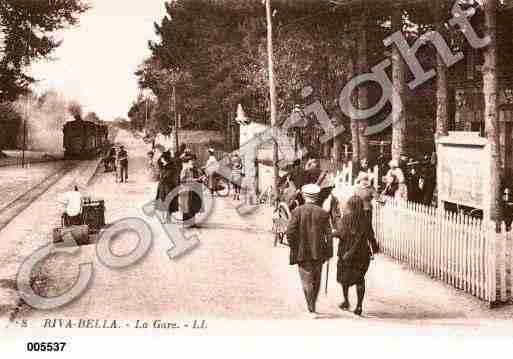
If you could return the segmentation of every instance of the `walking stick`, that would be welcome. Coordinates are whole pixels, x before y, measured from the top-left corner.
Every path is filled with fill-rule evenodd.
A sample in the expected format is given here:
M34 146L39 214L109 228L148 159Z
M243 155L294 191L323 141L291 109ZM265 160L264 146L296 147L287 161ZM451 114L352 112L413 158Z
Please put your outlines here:
M370 250L371 254L370 260L374 260L374 251L372 246L372 242L371 244L369 240L368 239L367 243Z
M330 261L328 258L326 269L326 274L325 291L325 295L329 294L328 293L328 288L329 272L329 267Z

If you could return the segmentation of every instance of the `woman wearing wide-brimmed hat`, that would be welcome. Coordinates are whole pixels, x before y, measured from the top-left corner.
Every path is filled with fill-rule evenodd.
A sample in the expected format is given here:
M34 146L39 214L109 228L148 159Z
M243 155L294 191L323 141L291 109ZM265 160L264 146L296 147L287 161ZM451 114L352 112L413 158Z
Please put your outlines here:
M337 222L334 236L339 238L337 272L337 281L341 284L342 288L344 301L338 306L343 310L348 310L350 306L348 294L350 287L356 285L357 293L357 303L354 313L361 316L365 291L365 276L369 267L371 258L373 253L377 252L378 248L371 222L365 214L363 201L357 194L350 197L345 206L342 218Z

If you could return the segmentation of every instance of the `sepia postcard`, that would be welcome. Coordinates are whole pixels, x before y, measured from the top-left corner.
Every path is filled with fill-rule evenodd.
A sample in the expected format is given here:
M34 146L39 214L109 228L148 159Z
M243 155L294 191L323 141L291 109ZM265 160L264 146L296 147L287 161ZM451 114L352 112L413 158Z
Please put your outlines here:
M159 355L179 342L165 338L179 335L182 348L173 355L205 355L239 348L244 355L270 349L270 355L305 355L322 348L330 356L342 347L355 355L426 356L434 349L465 356L498 354L498 345L511 343L513 328L513 16L512 0L0 0L0 343L0 352L28 355L37 352L142 356ZM262 338L254 343L233 337Z

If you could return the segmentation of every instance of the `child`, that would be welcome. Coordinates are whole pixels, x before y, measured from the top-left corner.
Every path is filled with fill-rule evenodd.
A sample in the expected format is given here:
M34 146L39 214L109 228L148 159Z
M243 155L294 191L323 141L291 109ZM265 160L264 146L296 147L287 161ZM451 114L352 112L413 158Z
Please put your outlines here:
M242 179L242 161L237 153L233 155L232 163L231 180L233 184L234 188L234 193L233 200L240 200L240 187Z

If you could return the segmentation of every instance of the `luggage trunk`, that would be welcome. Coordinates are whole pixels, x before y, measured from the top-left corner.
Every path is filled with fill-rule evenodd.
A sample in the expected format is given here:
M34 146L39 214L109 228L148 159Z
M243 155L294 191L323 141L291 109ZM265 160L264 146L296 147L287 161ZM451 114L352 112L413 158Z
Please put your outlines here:
M105 206L103 200L96 201L85 201L82 208L83 223L89 226L90 231L94 233L98 232L101 228L105 226Z

